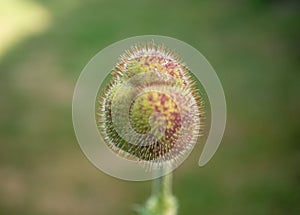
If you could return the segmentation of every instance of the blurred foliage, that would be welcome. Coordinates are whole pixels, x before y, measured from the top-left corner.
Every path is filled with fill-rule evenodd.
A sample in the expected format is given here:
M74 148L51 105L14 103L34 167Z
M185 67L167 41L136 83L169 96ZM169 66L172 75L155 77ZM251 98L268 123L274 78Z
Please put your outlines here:
M94 1L40 0L14 0L9 4L4 0L0 0L0 41L5 49L0 58L0 207L0 215L54 215L101 214L125 215L133 214L132 204L145 202L150 193L150 182L125 182L110 177L94 168L84 156L77 143L72 127L71 110L72 93L77 79L82 69L92 56L111 43L134 35L156 34L174 37L187 42L202 52L214 67L223 84L228 106L228 121L225 135L221 146L211 162L203 168L197 168L197 160L202 146L197 147L187 161L175 171L174 191L180 203L179 211L181 215L197 214L290 215L300 214L300 185L300 149L299 145L300 131L300 119L299 28L300 18L298 1L244 0L217 1L175 0L171 1L109 0ZM9 35L5 41L3 35Z

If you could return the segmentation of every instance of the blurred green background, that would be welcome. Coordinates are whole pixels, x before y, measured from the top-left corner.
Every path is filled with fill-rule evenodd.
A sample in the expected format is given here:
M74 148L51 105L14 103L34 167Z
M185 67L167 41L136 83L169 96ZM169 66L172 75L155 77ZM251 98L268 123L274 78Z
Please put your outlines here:
M151 191L151 182L126 182L107 176L92 165L81 152L73 131L71 113L72 94L78 77L85 64L101 49L114 42L128 37L146 34L156 34L174 37L189 43L203 53L214 67L224 87L228 108L228 118L226 131L221 147L207 166L199 168L197 163L202 146L198 146L186 162L175 171L174 190L180 204L179 215L205 214L214 215L295 215L300 213L300 128L300 63L299 42L300 20L299 5L297 1L248 0L212 1L116 0L83 1L75 0L0 0L0 162L0 215L133 215L132 204L145 202Z

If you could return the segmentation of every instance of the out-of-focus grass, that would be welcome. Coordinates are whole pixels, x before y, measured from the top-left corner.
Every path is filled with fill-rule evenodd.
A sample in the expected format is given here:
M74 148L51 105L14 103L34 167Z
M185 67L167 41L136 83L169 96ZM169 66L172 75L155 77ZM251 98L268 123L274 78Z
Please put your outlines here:
M0 14L0 22L1 26L0 31L0 61L2 55L7 50L13 45L15 45L23 38L31 34L40 32L47 28L50 22L50 18L48 13L44 8L33 2L29 1L12 0L10 1L1 1Z
M300 208L298 203L300 198L299 181L300 177L299 166L300 162L299 141L300 102L299 97L299 4L294 1L178 1L140 1L136 0L124 1L54 1L43 0L39 1L29 1L30 5L36 5L46 11L52 23L39 34L25 37L5 52L0 59L0 203L0 214L44 215L91 214L132 214L131 205L135 203L142 203L150 194L150 182L135 183L120 181L105 175L91 165L80 150L74 135L71 118L71 103L74 86L81 70L90 58L98 51L113 42L127 37L144 34L160 34L178 38L192 45L203 53L215 68L223 84L228 106L228 123L223 143L212 161L205 167L200 169L196 166L201 147L197 147L190 158L175 172L174 190L180 202L180 214L245 214L269 215L299 214ZM25 19L27 9L20 13L6 6L7 11L20 20ZM34 26L40 21L37 17L30 26ZM0 2L1 11L5 6L4 2ZM23 25L25 30L30 27Z

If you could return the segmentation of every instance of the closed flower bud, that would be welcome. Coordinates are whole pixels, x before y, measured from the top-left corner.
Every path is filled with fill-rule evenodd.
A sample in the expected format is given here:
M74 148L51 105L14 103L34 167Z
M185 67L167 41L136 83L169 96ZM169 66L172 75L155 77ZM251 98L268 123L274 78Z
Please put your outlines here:
M165 163L172 165L174 162L181 161L191 150L197 141L202 129L203 109L203 104L200 93L199 93L187 67L179 57L162 45L157 45L152 42L144 45L136 45L129 50L125 51L117 64L111 73L112 77L107 86L103 89L99 91L99 95L97 99L97 123L101 136L110 148L119 155L125 158L138 161L147 165L161 167Z

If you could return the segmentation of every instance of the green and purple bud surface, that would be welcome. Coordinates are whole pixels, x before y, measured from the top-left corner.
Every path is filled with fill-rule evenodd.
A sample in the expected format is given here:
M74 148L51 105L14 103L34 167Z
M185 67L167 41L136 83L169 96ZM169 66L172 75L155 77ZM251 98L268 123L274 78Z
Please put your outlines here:
M125 158L132 160L136 160L148 167L161 167L165 164L171 165L184 159L196 143L198 138L201 134L203 123L203 102L200 92L196 89L194 81L187 67L179 56L162 45L156 45L153 41L146 44L139 44L124 52L116 66L113 68L109 82L105 88L99 91L97 101L97 123L99 131L107 145L116 153Z

